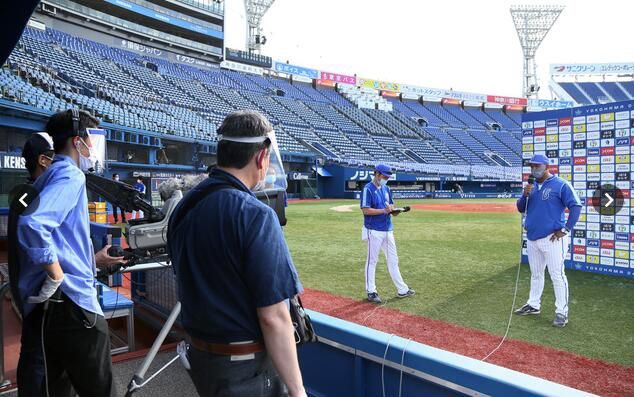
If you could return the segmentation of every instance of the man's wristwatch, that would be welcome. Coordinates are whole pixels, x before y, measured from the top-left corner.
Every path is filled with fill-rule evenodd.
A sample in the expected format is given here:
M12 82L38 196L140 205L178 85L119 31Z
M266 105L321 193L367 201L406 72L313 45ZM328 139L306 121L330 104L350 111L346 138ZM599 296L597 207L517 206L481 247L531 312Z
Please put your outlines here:
M564 227L565 228L561 228L560 231L560 232L566 234L567 236L570 232L570 230L568 228Z

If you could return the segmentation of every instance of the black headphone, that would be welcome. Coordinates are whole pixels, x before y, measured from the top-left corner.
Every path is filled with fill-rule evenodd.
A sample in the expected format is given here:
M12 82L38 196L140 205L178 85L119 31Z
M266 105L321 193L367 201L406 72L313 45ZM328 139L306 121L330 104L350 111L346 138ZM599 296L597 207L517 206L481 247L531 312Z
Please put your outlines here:
M80 136L79 130L80 120L80 114L78 110L73 108L71 109L69 109L69 110L71 114L72 121L73 135L71 136Z

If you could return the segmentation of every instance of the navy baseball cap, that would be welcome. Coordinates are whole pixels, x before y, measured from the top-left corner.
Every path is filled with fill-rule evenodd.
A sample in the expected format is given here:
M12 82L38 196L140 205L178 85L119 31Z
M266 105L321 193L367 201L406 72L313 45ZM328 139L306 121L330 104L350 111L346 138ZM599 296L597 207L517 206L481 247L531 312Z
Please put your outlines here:
M549 158L542 154L536 154L530 159L529 163L532 164L538 164L549 165Z
M376 164L375 171L376 171L383 175L388 177L392 176L392 169L388 165L382 164L378 164L377 166Z

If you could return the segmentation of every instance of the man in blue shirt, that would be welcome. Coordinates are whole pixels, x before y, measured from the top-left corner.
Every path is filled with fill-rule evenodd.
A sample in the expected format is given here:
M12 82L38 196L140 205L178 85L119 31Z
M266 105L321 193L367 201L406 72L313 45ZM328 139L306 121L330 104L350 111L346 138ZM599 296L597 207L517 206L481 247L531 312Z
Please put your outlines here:
M568 284L564 269L565 258L569 248L569 236L579 218L582 206L577 194L568 182L563 179L550 174L548 168L549 161L547 157L541 154L536 154L530 159L531 173L537 183L535 188L533 184L527 184L524 189L524 193L517 203L517 207L520 213L526 213L525 226L527 233L527 247L529 263L531 271L531 285L529 299L525 305L514 312L519 315L539 314L544 283L545 268L547 267L553 284L556 308L553 326L563 328L568 322ZM566 207L570 210L569 218L565 221L565 211Z
M18 397L31 396L42 396L44 392L44 366L41 345L41 317L32 313L27 316L23 316L23 304L18 286L20 274L17 234L17 222L19 218L19 211L20 207L19 200L24 192L30 190L25 185L31 185L51 165L54 155L53 141L46 132L41 132L30 135L23 148L22 156L25 160L25 165L29 174L28 183L15 188L18 193L14 198L11 204L8 220L7 234L8 240L8 258L9 276L12 298L16 308L22 316L22 322L21 345L17 371Z
M90 137L86 129L96 127L99 122L88 113L71 110L54 114L47 123L47 132L52 136L56 155L52 164L35 182L34 187L40 194L25 211L18 221L17 233L19 244L20 271L18 286L25 316L33 315L41 318L40 322L43 330L43 346L46 368L46 386L50 395L67 395L68 379L80 396L110 396L113 392L108 328L97 299L95 275L95 257L89 233L88 211L84 171L94 166L95 157L92 152Z
M379 254L382 249L385 254L389 273L397 289L397 297L402 298L413 296L416 292L405 284L399 270L398 257L393 232L392 215L397 216L399 212L394 212L392 192L386 184L392 174L391 168L383 164L378 164L375 169L374 177L371 182L366 184L362 192L360 206L364 216L364 226L362 230L362 239L367 241L368 247L365 269L365 284L368 301L375 303L381 303L375 284L375 272Z
M168 247L176 275L180 300L182 304L181 318L190 346L187 355L191 366L190 375L201 396L227 395L236 396L285 396L284 383L291 396L305 396L297 355L294 336L287 300L302 291L278 218L272 209L258 200L252 192L263 185L272 158L281 164L271 124L260 114L252 111L240 111L227 116L218 130L219 138L216 168L211 171L209 177L186 195L172 214L168 228Z
M133 186L136 190L140 192L142 198L145 199L146 191L146 187L143 183L143 181L142 177L138 177L136 182ZM132 215L132 219L140 219L144 217L144 215L143 211L139 210L137 211L133 211Z

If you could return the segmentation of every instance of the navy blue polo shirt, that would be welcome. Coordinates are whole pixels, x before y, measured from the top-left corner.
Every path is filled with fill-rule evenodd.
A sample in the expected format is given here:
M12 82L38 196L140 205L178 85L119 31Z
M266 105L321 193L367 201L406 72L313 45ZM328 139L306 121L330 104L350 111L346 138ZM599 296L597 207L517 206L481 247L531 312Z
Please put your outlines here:
M360 201L360 208L384 209L389 205L394 205L392 193L388 186L378 187L372 182L368 182L363 189ZM392 217L390 214L382 214L378 215L364 215L364 225L367 229L386 232L393 230Z
M177 218L179 223L169 234L168 247L176 275L180 300L182 304L181 319L185 330L194 337L214 343L224 343L262 339L256 308L273 305L291 297L303 290L276 215L272 209L258 200L239 180L228 173L215 168L209 177L185 196L170 219L170 226ZM209 193L185 214L181 213L185 202L204 189L214 185L228 183L238 188L228 188Z

